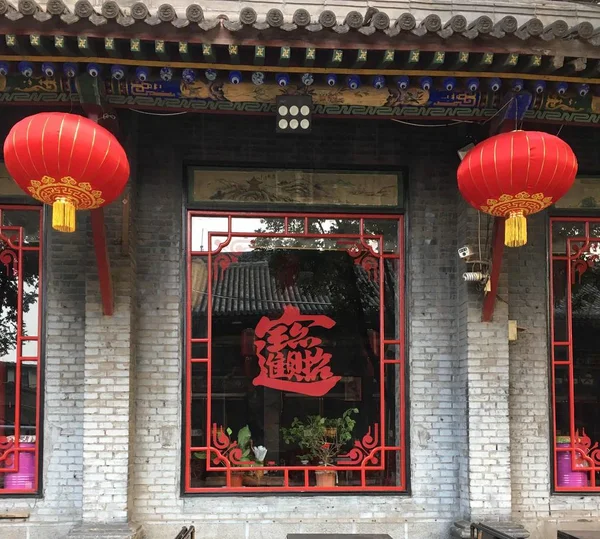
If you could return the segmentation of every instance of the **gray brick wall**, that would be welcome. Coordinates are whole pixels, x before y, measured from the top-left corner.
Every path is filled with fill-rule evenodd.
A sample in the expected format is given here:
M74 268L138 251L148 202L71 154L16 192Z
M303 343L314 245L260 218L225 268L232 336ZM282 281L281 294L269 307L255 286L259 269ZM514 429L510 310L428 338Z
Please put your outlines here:
M181 118L141 118L139 128L139 171L129 195L132 220L130 252L120 252L122 203L114 204L107 213L118 312L112 320L101 317L88 215L79 215L79 231L72 236L50 233L44 453L44 497L39 500L13 498L0 501L0 508L29 508L32 516L23 525L0 523L0 537L23 539L30 531L41 539L56 538L80 519L122 520L129 517L144 525L148 539L173 537L182 524L196 523L205 538L282 537L289 531L389 532L393 538L445 537L452 520L467 515L521 519L540 537L550 537L558 519L597 518L600 513L598 498L549 496L549 483L545 268L545 216L530 218L530 242L524 249L507 251L494 323L481 324L481 297L460 279L465 267L455 253L460 244L475 242L477 215L460 200L455 186L456 140L462 140L460 127L420 130L389 122L317 121L311 138L274 137L272 119L201 115ZM410 496L347 496L180 497L180 471L182 408L182 233L183 163L235 165L271 163L282 166L327 166L408 167L409 203L407 214L410 406ZM507 320L513 317L526 329L515 344L507 344ZM587 170L599 169L595 152L588 152ZM565 129L563 134L572 140L575 131Z
M47 284L44 425L43 444L43 499L25 499L13 498L0 500L0 508L9 510L14 509L29 510L30 516L27 522L21 524L0 521L0 537L12 539L11 533L23 533L14 537L21 539L29 528L43 537L61 537L69 528L71 523L81 518L83 465L82 448L83 391L84 383L84 338L85 304L80 299L85 296L85 261L86 243L85 220L83 215L78 218L78 231L70 236L49 233L46 251L47 263L46 280Z
M546 245L547 215L543 214L528 219L528 244L522 249L510 250L509 265L511 276L509 292L510 318L516 319L524 331L520 331L518 341L510 344L510 383L511 449L513 517L526 523L537 537L552 536L560 522L571 521L570 528L584 527L600 517L600 498L596 496L559 496L550 494L550 441L548 348L546 311L548 307L547 287L547 249ZM600 169L600 155L591 149L597 146L600 136L597 130L582 130L575 128L564 128L560 136L572 145L578 158L581 174L592 174Z
M162 129L150 131L148 121L141 122L139 207L136 218L138 225L138 287L140 323L138 346L135 519L143 523L150 537L165 537L165 525L174 530L178 523L195 521L205 537L282 537L289 529L330 531L385 530L395 537L444 536L455 513L458 496L458 447L454 433L459 411L453 407L455 310L453 286L456 269L456 243L453 229L455 188L447 173L456 164L453 153L439 151L445 143L441 133L431 145L397 124L363 123L360 128L349 122L326 122L309 137L300 140L273 136L272 120L253 120L251 134L247 119L200 116L184 121L161 119ZM259 163L272 162L303 167L309 159L319 166L337 165L410 166L411 199L409 248L412 252L408 268L411 285L410 355L411 359L411 468L412 496L264 497L252 503L243 498L179 498L182 342L179 321L181 314L181 184L182 162ZM173 145L173 129L180 131ZM160 154L158 163L147 157Z
M464 417L467 439L460 452L460 507L463 515L486 520L511 517L511 483L508 402L509 362L508 348L507 269L505 264L500 276L497 296L505 300L496 301L492 322L482 322L483 295L477 284L463 281L462 272L479 270L461 261L456 282L458 299L456 303L458 326L458 375L460 391L457 404L465 413ZM481 248L481 259L489 259L491 251L493 219L484 215L478 216L477 212L459 199L458 226L457 235L460 239L460 245L468 245L478 253Z

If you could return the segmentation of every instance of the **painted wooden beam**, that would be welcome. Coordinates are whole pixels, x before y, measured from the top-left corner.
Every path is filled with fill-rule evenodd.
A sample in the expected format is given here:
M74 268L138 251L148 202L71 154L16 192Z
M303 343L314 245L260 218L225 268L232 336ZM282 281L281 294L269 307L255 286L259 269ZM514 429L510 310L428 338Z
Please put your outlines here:
M202 44L202 55L205 62L214 62L215 60L215 54L213 48L210 44Z
M154 51L157 56L162 60L165 61L169 59L169 55L167 51L167 43L163 40L155 40L154 45Z
M16 53L22 55L26 53L23 46L19 39L19 36L12 34L5 34L5 43L7 47ZM18 59L14 58L13 61Z
M107 241L104 214L104 208L91 210L91 222L92 236L98 271L99 282L103 313L106 317L114 315L114 295Z
M38 34L30 34L29 39L30 45L40 54L50 54L50 44L46 36L42 36Z
M140 39L138 38L132 38L131 40L130 38L129 48L131 53L133 57L139 60L143 59L142 43Z
M358 70L351 67L340 67L335 69L324 67L310 67L291 65L284 70L289 73L302 74L306 72L317 74L327 74L333 72L339 75L352 74L358 74L362 76L381 75L381 70L377 68L365 68ZM82 58L82 56L42 56L27 54L17 59L34 63L49 62L68 62L81 63L82 59L104 65L110 65L115 63L115 59L99 56L88 58ZM525 80L544 80L548 82L586 83L592 85L600 85L600 78L580 76L552 75L543 75L539 73L519 73L518 78ZM167 66L177 69L193 68L198 70L199 62L170 61L166 62L157 60L122 58L118 63L125 66L144 66L150 68L159 68ZM476 71L444 70L443 75L457 77L469 77L510 79L515 77L515 73L508 73L500 71ZM412 77L428 76L437 77L441 72L437 70L414 69L408 74ZM230 70L230 64L224 63L206 63L202 67L217 70ZM386 75L407 75L406 68L393 68L386 70ZM275 65L267 65L260 70L266 73L278 73L281 68ZM256 70L256 66L249 64L243 64L237 67L242 72L252 72ZM0 54L0 61L15 62L15 55Z
M310 47L305 49L305 53L304 66L309 67L314 65L316 58L316 48Z
M264 65L265 61L266 53L266 47L262 45L256 45L254 51L254 64L257 65Z
M284 46L280 48L279 60L278 63L281 66L288 66L290 61L291 55L291 47L287 46Z
M492 321L498 291L498 287L502 263L502 259L504 250L505 228L505 219L497 216L494 220L492 239L492 256L490 280L490 290L483 300L482 322L488 322Z
M96 56L96 52L88 36L77 36L77 46L80 53L87 57Z
M359 49L356 53L356 58L353 67L358 68L362 67L364 65L368 58L368 50L364 49Z
M446 52L442 51L437 51L435 52L434 52L428 67L428 69L437 69L442 67L445 61Z
M332 68L335 68L340 66L343 60L344 55L344 51L341 49L335 49L330 52L330 54L328 62L328 66Z
M69 46L68 41L66 36L62 35L55 35L54 38L54 46L58 53L64 56L73 56L74 54L73 49Z
M469 61L470 53L465 51L461 51L456 54L453 62L448 63L451 69L460 69L464 67Z
M519 61L519 54L515 53L508 53L503 59L500 64L501 67L507 69L514 69L517 65Z
M523 69L528 72L539 70L542 66L542 55L532 55L528 57L523 65Z
M229 59L231 63L237 65L240 63L239 51L239 47L240 46L232 44L228 46Z
M395 56L395 51L390 49L383 51L383 55L381 60L378 65L378 67L382 68L386 68L387 67L394 62Z
M184 61L189 61L190 59L189 46L188 42L178 42L178 51L180 58Z
M416 49L412 50L411 49L408 53L406 64L409 67L414 67L418 65L420 61L420 50Z
M479 55L476 63L475 67L479 69L489 69L492 64L493 64L494 60L494 53L486 52Z
M108 56L113 57L117 57L121 56L119 49L119 44L115 38L111 37L105 37L104 42L104 47L106 52Z

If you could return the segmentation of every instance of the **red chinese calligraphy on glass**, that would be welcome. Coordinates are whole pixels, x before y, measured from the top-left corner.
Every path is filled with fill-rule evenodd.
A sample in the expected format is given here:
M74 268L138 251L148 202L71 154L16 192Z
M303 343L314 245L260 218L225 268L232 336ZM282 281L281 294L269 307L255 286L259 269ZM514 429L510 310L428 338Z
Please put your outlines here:
M256 337L255 346L261 372L253 381L254 385L312 396L322 396L329 392L342 377L334 376L329 365L332 356L321 347L322 339L310 335L310 328L318 327L328 329L335 327L335 321L324 315L302 315L297 307L286 306L282 316L274 321L264 316L259 322L255 331Z

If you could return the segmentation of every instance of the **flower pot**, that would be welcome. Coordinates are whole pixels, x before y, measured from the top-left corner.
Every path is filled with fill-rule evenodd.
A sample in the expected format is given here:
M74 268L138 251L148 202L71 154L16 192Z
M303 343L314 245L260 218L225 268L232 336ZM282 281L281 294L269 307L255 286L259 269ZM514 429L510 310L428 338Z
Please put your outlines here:
M571 451L560 451L557 456L557 485L560 487L569 487L576 488L587 487L589 480L589 473L585 471L578 471L573 468L586 468L588 464L577 451L573 460L573 456ZM559 448L571 448L571 438L567 436L558 436L556 446Z
M319 487L336 487L336 471L315 471L316 479L316 485Z
M33 489L35 485L35 477L36 457L35 452L29 451L23 451L18 453L17 462L18 472L7 472L5 476L4 487L10 490ZM22 449L35 449L35 436L21 436L19 446ZM15 456L12 454L7 458L6 463L9 467L13 467ZM6 438L11 443L11 447L14 446L14 436Z
M242 487L243 485L243 477L244 479L243 473L237 472L232 472L231 475L231 487Z

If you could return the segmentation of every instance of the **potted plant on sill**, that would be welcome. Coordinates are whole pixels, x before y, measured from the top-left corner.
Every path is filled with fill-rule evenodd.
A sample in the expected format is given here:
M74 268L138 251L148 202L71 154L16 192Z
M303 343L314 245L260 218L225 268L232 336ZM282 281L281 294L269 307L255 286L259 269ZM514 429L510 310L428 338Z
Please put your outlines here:
M238 431L237 438L237 445L241 452L241 455L238 460L239 464L232 462L231 466L242 466L246 467L252 465L252 441L250 427L246 425ZM231 487L243 487L243 478L246 471L236 471L238 472L231 471ZM232 430L227 427L226 432L230 438L232 434Z
M353 413L359 413L357 408L349 408L338 418L327 418L317 415L309 416L303 421L295 417L289 428L282 428L283 438L286 444L296 443L301 449L306 450L309 456L316 459L325 467L333 465L336 457L340 454L345 444L351 440L356 421L351 417ZM332 487L336 485L336 471L324 470L316 470L316 480L317 486Z
M266 458L267 450L264 446L254 446L251 442L251 449L254 457L249 464L250 466L263 467L265 458ZM248 474L245 478L245 482L250 486L260 486L261 480L265 474L265 470L253 470L248 472Z
M251 466L254 462L252 458L253 452L252 447L251 432L249 427L246 425L238 431L237 438L237 446L241 451L241 455L239 459L239 463L231 462L231 467ZM231 471L231 487L243 487L243 477L246 471ZM193 454L195 458L201 460L206 460L206 452L197 452ZM230 438L233 432L231 428L227 428L225 431Z

